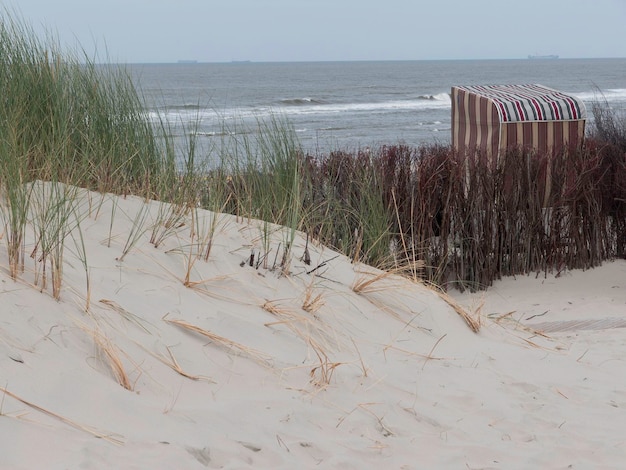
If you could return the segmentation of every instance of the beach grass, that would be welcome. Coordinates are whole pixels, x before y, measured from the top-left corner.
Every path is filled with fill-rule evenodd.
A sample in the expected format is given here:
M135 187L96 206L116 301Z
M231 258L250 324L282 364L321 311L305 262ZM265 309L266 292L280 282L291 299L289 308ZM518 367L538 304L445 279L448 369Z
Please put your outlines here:
M175 174L175 163L154 126L146 119L143 105L129 75L122 66L99 65L79 51L63 51L52 34L41 40L29 25L18 19L7 10L2 10L0 29L0 88L3 98L0 102L0 189L2 196L1 210L11 275L14 279L24 272L26 228L31 225L35 232L35 247L31 255L40 266L42 289L46 288L46 264L50 264L53 295L59 298L62 279L64 239L80 222L74 203L78 187L118 194L137 194L148 198L155 195L153 184Z
M592 268L604 260L626 256L626 202L625 121L600 104L594 108L595 126L584 146L577 151L544 155L522 148L510 148L494 167L479 153L460 155L449 146L434 144L414 148L399 144L310 155L304 152L289 121L278 114L257 122L252 130L239 123L229 125L206 152L198 147L198 125L187 127L184 149L174 149L170 125L164 119L149 122L144 102L123 65L101 65L80 51L63 51L52 35L41 41L28 25L4 11L0 32L0 116L0 207L10 275L17 279L24 271L26 233L30 226L35 233L35 252L45 282L46 260L53 271L53 296L60 297L64 241L74 229L80 230L83 215L78 209L76 188L85 188L102 194L133 195L160 202L155 217L150 216L147 203L134 215L131 231L119 235L125 242L119 260L131 255L133 247L147 236L156 248L186 226L189 234L185 282L191 286L191 268L199 258L208 263L222 213L234 214L240 221L255 221L261 242L254 267L291 273L295 235L301 231L309 242L325 244L358 262L446 288L482 289L504 275ZM88 278L88 255L80 245L80 236L73 235ZM111 204L110 245L117 204ZM280 245L276 246L273 237L276 225L280 227ZM205 208L213 213L208 221L197 212ZM315 306L315 296L303 303Z

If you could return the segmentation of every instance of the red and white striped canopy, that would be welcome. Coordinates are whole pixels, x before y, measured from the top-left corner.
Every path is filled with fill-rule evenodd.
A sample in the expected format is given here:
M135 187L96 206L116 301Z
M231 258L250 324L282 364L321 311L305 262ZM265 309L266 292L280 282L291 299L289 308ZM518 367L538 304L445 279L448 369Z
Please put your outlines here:
M493 102L498 112L501 122L561 121L566 120L578 120L586 118L586 110L583 102L578 98L538 84L528 84L524 85L495 85L473 86L460 86L459 88Z

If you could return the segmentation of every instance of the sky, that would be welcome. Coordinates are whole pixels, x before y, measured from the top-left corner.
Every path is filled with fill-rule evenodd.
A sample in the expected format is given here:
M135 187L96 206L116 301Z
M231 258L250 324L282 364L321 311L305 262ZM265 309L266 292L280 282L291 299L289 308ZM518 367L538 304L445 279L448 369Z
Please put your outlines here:
M175 62L179 60L196 60L200 62L229 62L235 60L272 61L403 60L487 59L524 58L531 54L556 54L563 58L626 57L626 0L303 0L0 0L1 6L33 27L37 34L53 33L64 48L79 48L98 61L131 63L142 62Z

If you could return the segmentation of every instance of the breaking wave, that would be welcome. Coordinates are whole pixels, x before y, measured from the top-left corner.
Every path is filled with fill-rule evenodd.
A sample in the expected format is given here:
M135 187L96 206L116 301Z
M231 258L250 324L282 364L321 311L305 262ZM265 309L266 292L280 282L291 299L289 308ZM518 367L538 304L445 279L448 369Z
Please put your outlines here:
M440 94L428 95L421 95L417 98L421 100L439 101L446 102L450 102L450 94L448 93L438 93Z
M320 105L326 103L322 100L310 98L297 98L295 99L284 99L280 100L280 105L287 106L302 106L320 104Z

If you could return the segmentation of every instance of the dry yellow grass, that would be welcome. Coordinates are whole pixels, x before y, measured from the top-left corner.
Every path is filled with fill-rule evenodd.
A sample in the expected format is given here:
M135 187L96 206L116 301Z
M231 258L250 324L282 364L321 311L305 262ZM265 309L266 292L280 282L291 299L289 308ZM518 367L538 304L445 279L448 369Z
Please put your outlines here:
M271 301L267 299L261 307L262 309L275 316L282 318L286 318L289 320L278 322L281 323L285 323L293 321L303 321L304 319L288 308L280 307L279 304L280 301L277 300ZM264 326L270 326L277 323L269 323Z
M204 380L211 382L213 381L209 378L204 376L193 375L188 373L183 370L179 364L168 346L166 348L170 357L170 360L160 355L155 355L155 357L178 373L180 375L195 381Z
M458 314L462 317L473 332L478 332L481 327L481 318L480 313L482 306L479 306L472 315L450 296L439 288L433 285L429 285L429 287Z
M310 373L311 381L316 387L325 387L330 385L332 378L337 367L344 363L338 362L331 362L322 348L314 341L310 338L309 344L318 358L319 364L311 369Z
M128 311L114 301L106 299L100 299L98 302L106 306L110 309L118 313L127 321L134 324L147 333L151 334L150 330L147 329L143 324L144 320Z
M312 314L318 311L324 304L323 295L321 294L314 295L312 287L306 289L302 305L302 309L308 313Z
M2 392L6 395L15 399L27 406L44 414L59 420L68 425L75 428L88 433L96 437L118 445L123 445L124 443L118 436L117 434L104 433L95 430L71 420L24 399L2 387L0 387L0 392Z
M105 336L101 333L93 329L90 333L94 340L95 345L97 346L100 352L104 357L106 363L109 367L118 383L127 390L132 391L134 387L133 386L126 371L117 347Z
M401 288L400 282L386 283L382 281L391 279L394 275L398 275L398 281L417 282L412 279L401 275L407 270L403 266L392 270L378 272L366 271L361 271L355 280L352 286L352 290L356 293L362 295L388 290L392 288ZM431 284L425 285L432 290L458 314L463 318L472 331L479 332L481 325L481 316L480 314L481 306L476 309L473 315L471 314L459 304L453 298L436 286Z
M303 314L298 308L293 308L284 307L280 305L282 301L278 300L266 300L261 308L276 317L279 321L265 323L264 326L269 327L277 325L284 325L295 333L305 344L309 344L314 337L317 345L321 347L322 342L327 349L337 348L338 344L337 334L317 317ZM313 307L321 308L321 297Z
M300 324L310 324L310 319L303 315L298 313L291 309L280 306L280 300L271 301L267 299L261 307L264 310L279 319L278 321L265 323L264 326L269 327L277 325L285 325L290 329L298 336L306 342L308 342L310 335L303 332L297 325Z
M271 357L266 354L209 331L192 324L184 320L174 319L166 319L167 315L162 318L166 322L208 338L217 345L229 350L235 350L244 355L264 364L267 364Z
M358 294L365 294L381 290L385 290L389 286L381 286L376 284L392 275L392 271L382 271L377 273L361 271L357 277L351 287L354 292Z
M416 276L416 272L423 268L423 261L419 260L414 263L400 265L394 268L382 271L358 271L358 275L355 279L351 287L354 292L358 294L364 294L387 290L393 287L401 287L401 281L413 282L415 283L420 282ZM389 280L389 283L381 283L385 280Z

